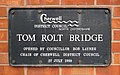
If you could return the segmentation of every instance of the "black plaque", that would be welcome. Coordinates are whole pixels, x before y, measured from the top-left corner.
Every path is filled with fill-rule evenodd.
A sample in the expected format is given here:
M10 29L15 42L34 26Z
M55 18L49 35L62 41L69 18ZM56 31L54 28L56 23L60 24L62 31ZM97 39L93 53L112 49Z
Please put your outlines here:
M50 9L49 8L41 9L37 8L37 9L18 8L14 8L9 10L9 62L11 66L107 66L110 64L111 50L111 15L109 9L101 8L103 9L97 8L99 9L91 9L83 8L85 9L77 8L79 9L73 8L75 9L69 8L70 9L64 8L65 9L60 8L56 8Z

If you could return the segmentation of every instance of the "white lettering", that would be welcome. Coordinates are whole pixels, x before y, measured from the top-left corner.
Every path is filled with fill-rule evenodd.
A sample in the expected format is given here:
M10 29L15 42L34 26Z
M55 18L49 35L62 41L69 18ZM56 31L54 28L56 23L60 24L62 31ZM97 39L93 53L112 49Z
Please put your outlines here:
M62 41L62 38L63 34L51 34L45 35L47 34L42 34L42 40L40 41Z
M70 34L69 37L69 41L103 41L103 34L91 34L93 35L87 34L79 34L81 35L77 34Z
M35 35L36 36L35 34L31 35L32 34L17 34L16 36L18 37L18 41L36 41Z

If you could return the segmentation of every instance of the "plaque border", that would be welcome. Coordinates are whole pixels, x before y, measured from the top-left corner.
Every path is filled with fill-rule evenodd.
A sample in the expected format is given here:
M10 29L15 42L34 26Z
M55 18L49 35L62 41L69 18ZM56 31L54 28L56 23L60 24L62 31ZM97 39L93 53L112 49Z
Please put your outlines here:
M84 67L89 67L93 66L91 67L104 66L102 67L110 66L112 59L111 60L112 56L111 58L112 54L111 51L112 53L111 49L112 45L111 46L112 40L111 41L112 37L111 35L112 35L111 29L112 31L111 23L112 25L111 21L112 21L111 15L111 11L109 8L75 8L77 7L73 8L75 7L71 8L65 7L66 8L61 7L63 8L55 8L57 7L50 8L46 7L44 8L10 8L8 12L8 55L9 65L12 66L32 66L45 67L43 66L50 67L65 67L66 65L66 67L70 66L70 67L74 66L79 67L86 66ZM109 58L109 59L103 63L101 64L75 64L71 65L65 64L29 64L31 65L25 64L15 64L11 62L13 60L10 58L13 58L9 55L11 55L11 39L10 41L11 35L11 30L10 32L11 28L11 25L10 14L14 14L15 13L11 11L16 10L20 10L18 9L22 10L31 9L38 9L36 10L41 9L41 10L48 9L59 9L57 10L62 9L71 9L84 10L82 9L91 10L91 9L94 10L92 9L97 10L101 9L105 10L105 13L107 9L107 13L109 13L110 14L109 17L110 18L109 21L109 26L110 38L109 45L110 43L109 48L109 53L110 51L109 55L110 53Z

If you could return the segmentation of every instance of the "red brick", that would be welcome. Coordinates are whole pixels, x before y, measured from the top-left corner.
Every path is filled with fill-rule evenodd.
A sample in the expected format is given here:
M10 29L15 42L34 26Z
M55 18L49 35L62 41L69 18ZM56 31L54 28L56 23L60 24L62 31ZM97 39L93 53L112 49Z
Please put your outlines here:
M84 67L68 67L70 68L64 67L66 68L62 68L62 75L93 75L94 73L94 68Z
M120 52L120 42L113 42L112 45L112 52Z
M112 28L120 28L120 19L112 19Z
M120 4L120 0L97 0L97 4L100 5L119 5Z
M114 64L120 64L120 54L114 54Z
M32 67L28 68L27 72L28 74L29 75L59 75L59 68L47 67Z
M0 66L0 75L4 75L4 70L3 72L4 68L5 67Z
M42 0L42 4L51 5L58 5L59 4L59 0Z
M0 75L24 75L24 68L22 67L17 67L5 66L0 66Z
M115 7L114 10L113 14L114 12L113 16L116 17L120 17L120 7Z
M7 8L5 7L0 7L0 16L5 17L3 16L7 16Z
M8 62L8 54L0 54L0 64L7 64Z
M24 0L1 0L0 3L0 5L23 5L24 4Z
M8 43L1 43L0 41L0 52L8 52Z
M118 41L116 40L120 41L120 30L115 30L113 31L114 39L112 40L115 40Z
M0 19L0 28L8 28L8 19L4 18L5 19Z
M41 4L41 1L39 0L27 0L27 4L30 5L37 5Z
M96 67L96 75L120 75L120 66L110 66L108 67Z
M94 4L94 0L61 0L62 2L62 4L67 5L76 5L74 4L81 5L93 5Z
M38 4L45 5L55 5L59 4L59 0L27 0L27 4L30 5L40 5Z
M119 5L120 4L120 0L113 0L113 4Z
M8 31L6 30L0 30L0 41L7 41L8 39Z
M112 4L112 1L114 0L97 0L97 4L100 5L108 5Z

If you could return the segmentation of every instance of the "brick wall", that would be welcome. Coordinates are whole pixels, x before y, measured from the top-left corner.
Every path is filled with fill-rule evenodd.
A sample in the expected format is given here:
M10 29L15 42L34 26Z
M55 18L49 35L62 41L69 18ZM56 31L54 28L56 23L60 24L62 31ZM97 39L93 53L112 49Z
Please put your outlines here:
M0 0L0 75L120 75L120 0ZM101 8L105 7L106 8L110 8L112 12L112 62L111 66L107 67L13 67L9 66L8 61L8 9L12 7L29 7L27 8L34 7L38 7L42 8L47 7L51 8L52 7L59 7L63 8L64 7L68 8L72 7L77 8L87 8L85 7L92 8L97 8L95 7Z

